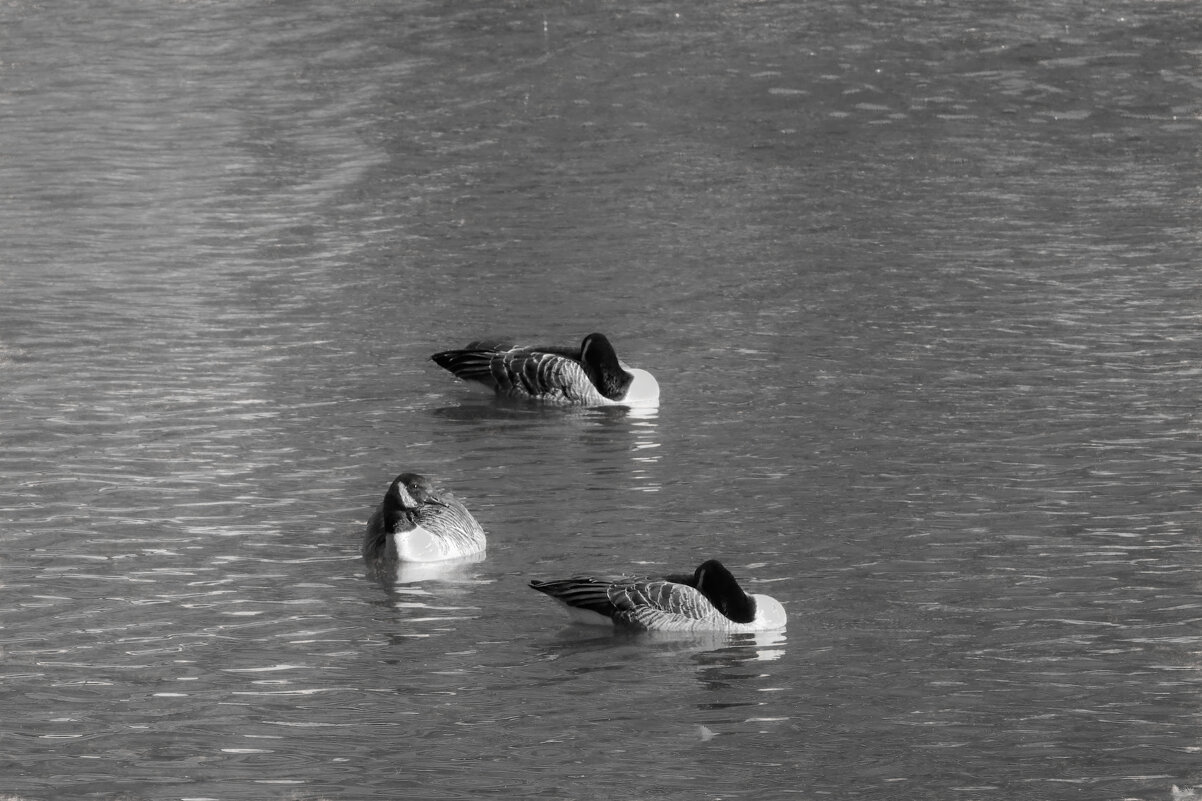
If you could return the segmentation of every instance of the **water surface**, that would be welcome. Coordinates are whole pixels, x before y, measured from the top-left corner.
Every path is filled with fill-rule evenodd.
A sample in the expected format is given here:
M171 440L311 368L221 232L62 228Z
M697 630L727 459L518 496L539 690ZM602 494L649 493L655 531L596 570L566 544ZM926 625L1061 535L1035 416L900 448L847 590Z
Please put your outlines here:
M1198 242L1201 13L1190 3L717 3L113 2L0 8L0 242L0 743L0 790L23 799L703 798L1160 799L1202 782L1199 758L1199 311ZM790 611L787 633L752 638L659 638L574 629L526 581L590 570L681 571L715 556ZM610 334L624 360L657 374L664 401L654 414L503 406L442 374L427 355L487 335L568 344L596 329ZM407 469L438 477L469 505L491 536L487 560L436 576L369 577L358 555L363 524L395 475Z

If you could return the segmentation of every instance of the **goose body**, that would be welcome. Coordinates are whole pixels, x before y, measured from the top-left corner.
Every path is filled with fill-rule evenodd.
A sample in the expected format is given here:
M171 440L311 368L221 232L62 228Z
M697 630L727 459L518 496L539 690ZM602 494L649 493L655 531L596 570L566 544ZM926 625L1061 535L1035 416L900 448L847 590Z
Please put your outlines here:
M728 570L717 560L707 560L690 575L668 575L660 577L603 577L582 575L560 580L530 582L531 588L548 595L566 606L571 620L578 623L611 625L639 630L682 632L752 632L782 630L786 627L787 616L782 605L770 596L746 594Z
M381 504L369 519L363 545L364 557L371 561L379 560L423 563L462 559L484 553L486 546L486 536L480 525L461 502L448 492L434 487L426 477L413 473L401 473L391 484Z
M463 349L434 353L432 360L461 379L480 383L493 389L499 397L539 400L547 402L591 406L621 405L630 406L653 406L658 404L659 388L655 378L645 370L630 367L620 362L610 341L602 334L594 333L585 337L579 347L525 347L497 341L475 341Z

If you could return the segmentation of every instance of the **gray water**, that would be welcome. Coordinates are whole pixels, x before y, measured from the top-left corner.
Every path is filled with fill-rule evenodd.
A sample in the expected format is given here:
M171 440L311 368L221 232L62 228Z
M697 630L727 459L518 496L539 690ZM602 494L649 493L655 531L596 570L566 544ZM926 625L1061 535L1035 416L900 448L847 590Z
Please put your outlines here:
M1202 10L1191 0L953 2L199 2L59 1L0 5L0 792L22 799L921 799L1168 799L1202 783L1200 468ZM526 581L585 571L683 571L721 557L750 589L781 599L791 618L782 636L667 639L576 629ZM593 330L608 332L624 360L658 375L664 401L654 414L502 406L440 372L427 355L486 335L569 345ZM490 535L488 559L439 576L368 577L358 552L364 521L402 469L433 475L467 502Z

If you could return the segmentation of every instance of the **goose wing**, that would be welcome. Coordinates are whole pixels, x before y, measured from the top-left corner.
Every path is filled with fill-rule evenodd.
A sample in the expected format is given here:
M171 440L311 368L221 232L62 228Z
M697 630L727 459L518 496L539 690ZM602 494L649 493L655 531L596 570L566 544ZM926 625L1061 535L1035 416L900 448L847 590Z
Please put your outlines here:
M449 550L469 550L473 547L482 547L485 537L483 529L462 503L449 492L439 491L434 501L425 503L416 511L415 516L417 524L434 536L445 541Z
M432 360L461 379L481 383L494 389L497 393L508 396L555 397L567 400L584 400L596 391L583 366L571 349L550 347L539 348L519 347L501 347L500 343L477 342L464 349L440 352L433 355Z
M685 623L704 619L714 614L714 608L703 595L691 586L664 579L631 579L579 576L568 579L544 582L532 581L530 586L570 606L588 610L610 618L619 623L645 629L673 628Z
M683 623L702 620L713 615L715 610L702 593L690 586L666 580L648 580L613 587L610 594L612 603L618 610L614 618L630 625L648 629L670 629Z

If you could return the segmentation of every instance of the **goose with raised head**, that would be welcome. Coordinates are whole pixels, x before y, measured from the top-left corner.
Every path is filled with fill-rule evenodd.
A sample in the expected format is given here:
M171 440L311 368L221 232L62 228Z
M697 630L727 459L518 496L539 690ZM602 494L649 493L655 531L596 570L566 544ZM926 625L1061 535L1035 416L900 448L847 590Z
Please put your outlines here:
M648 371L627 366L619 360L613 346L604 334L592 333L585 337L579 347L556 346L528 347L500 341L476 341L461 349L444 351L432 355L432 360L461 379L482 384L494 390L499 397L537 400L554 403L600 406L618 405L642 407L658 405L659 385Z
M363 545L364 557L371 561L434 562L466 558L485 552L486 534L463 504L448 491L436 488L426 476L408 472L398 475L392 482L382 502L369 519Z
M693 632L755 632L781 630L786 627L787 615L782 605L770 596L746 593L727 568L719 560L711 559L703 563L691 574L656 577L619 577L580 575L560 580L530 581L530 587L555 599L566 606L571 621L579 623L607 625L649 631Z

